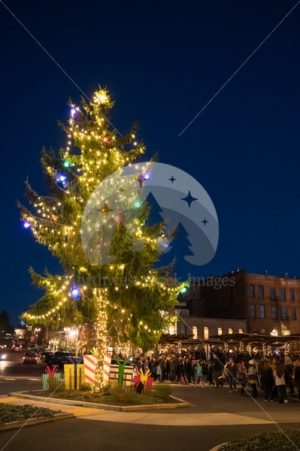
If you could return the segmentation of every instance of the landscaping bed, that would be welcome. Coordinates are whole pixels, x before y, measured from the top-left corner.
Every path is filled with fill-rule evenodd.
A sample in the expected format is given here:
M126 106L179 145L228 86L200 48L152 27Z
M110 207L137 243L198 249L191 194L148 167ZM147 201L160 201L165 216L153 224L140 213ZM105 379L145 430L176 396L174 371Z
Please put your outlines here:
M268 433L261 433L254 436L250 438L246 438L238 440L231 441L225 444L221 445L218 449L218 451L264 451L268 449L275 451L291 451L300 449L300 431L294 430L292 431L285 431L286 436L282 432ZM287 435L289 438L288 440Z
M133 387L115 387L109 386L105 388L100 392L95 393L88 389L82 390L57 390L54 392L36 391L28 392L30 395L46 397L50 396L53 401L56 399L63 399L93 403L106 404L114 406L129 406L142 405L165 404L173 404L179 401L171 396L171 390L169 386L163 385L156 385L151 391L143 393L136 393Z
M0 425L8 423L15 421L19 421L36 418L47 417L53 417L57 414L62 412L60 411L53 411L49 409L45 408L39 408L29 405L20 405L0 404Z
M41 408L30 405L23 405L5 404L0 403L0 431L15 429L21 427L34 425L51 421L55 421L74 417L73 415L64 413L59 410L55 411L45 408Z

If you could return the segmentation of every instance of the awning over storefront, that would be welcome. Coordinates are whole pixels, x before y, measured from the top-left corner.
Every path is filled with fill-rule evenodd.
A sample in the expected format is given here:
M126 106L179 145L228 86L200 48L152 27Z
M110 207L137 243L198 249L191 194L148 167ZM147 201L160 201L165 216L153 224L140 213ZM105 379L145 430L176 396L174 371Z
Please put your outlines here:
M287 343L296 342L300 342L300 335L272 336L264 334L236 333L229 334L215 335L211 336L206 340L197 339L193 339L193 335L184 334L178 335L165 334L161 336L159 344L175 344L179 343L182 345L201 345L208 344L212 345L225 344L234 344L239 345L241 342L245 345L260 346L265 345L282 346Z
M300 341L300 334L280 336L274 336L263 334L251 334L245 333L241 334L237 333L231 334L225 334L212 336L211 338L216 339L221 343L229 343L229 342L233 343L237 343L241 342L245 344L250 344L281 345L286 343Z

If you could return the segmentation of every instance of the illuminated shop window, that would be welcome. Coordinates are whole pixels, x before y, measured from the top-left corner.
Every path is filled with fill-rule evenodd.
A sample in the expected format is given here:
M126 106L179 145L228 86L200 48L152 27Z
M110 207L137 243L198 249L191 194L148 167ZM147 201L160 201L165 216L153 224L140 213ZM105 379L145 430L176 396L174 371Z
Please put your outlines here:
M205 326L204 329L204 339L207 340L209 339L209 328Z

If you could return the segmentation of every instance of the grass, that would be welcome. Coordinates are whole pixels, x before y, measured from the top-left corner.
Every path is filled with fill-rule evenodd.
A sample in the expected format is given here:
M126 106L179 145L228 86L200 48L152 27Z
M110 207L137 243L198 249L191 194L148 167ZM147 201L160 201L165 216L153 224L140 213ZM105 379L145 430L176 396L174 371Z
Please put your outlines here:
M221 447L219 451L264 451L269 449L273 451L285 451L300 450L300 431L294 430L292 431L286 431L285 433L286 435L280 432L270 433L261 433L254 436L250 438L246 438L229 442Z
M0 425L16 421L20 421L29 419L33 419L44 417L53 417L62 411L53 411L49 409L43 408L37 408L30 405L20 405L0 404Z
M177 401L170 397L171 389L166 385L157 385L149 392L140 394L136 393L133 387L122 387L124 388L109 385L100 392L95 393L90 390L80 390L76 391L72 390L64 391L58 389L52 397L52 399L58 398L63 399L67 399L88 402L101 403L105 404L125 406L132 405L147 405L165 403L173 403ZM35 392L37 391L29 393L38 396L49 396L51 392Z

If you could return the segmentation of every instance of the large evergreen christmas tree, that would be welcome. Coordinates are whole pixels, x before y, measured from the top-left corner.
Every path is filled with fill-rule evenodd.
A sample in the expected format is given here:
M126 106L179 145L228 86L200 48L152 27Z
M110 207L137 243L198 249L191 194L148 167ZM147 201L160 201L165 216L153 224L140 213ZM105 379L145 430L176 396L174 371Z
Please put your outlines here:
M107 90L96 91L91 102L82 101L80 106L70 104L70 118L63 128L66 134L66 146L57 153L43 149L41 160L42 169L45 175L48 191L47 195L38 195L26 181L26 194L30 207L20 205L22 219L24 227L31 230L38 243L48 247L52 254L59 259L64 275L52 275L47 272L42 276L30 269L34 284L45 291L43 297L23 315L26 322L34 324L49 324L55 326L84 323L88 319L95 322L98 364L97 369L97 388L103 384L103 362L108 344L129 342L146 350L154 345L168 322L167 312L171 312L179 287L174 286L154 267L161 253L160 242L165 239L162 225L145 225L150 210L145 203L133 198L127 193L120 194L129 202L134 202L135 214L127 216L106 202L99 203L98 210L101 217L100 230L92 223L84 224L88 230L95 226L95 236L90 243L93 253L102 252L104 244L112 258L110 262L90 259L82 245L82 220L85 208L92 194L102 181L112 174L131 164L145 152L145 146L137 140L135 128L125 136L120 136L110 122L108 116L113 104ZM105 235L101 234L101 227L107 222L112 232L105 243ZM137 183L141 185L142 172ZM141 246L132 245L138 240Z

